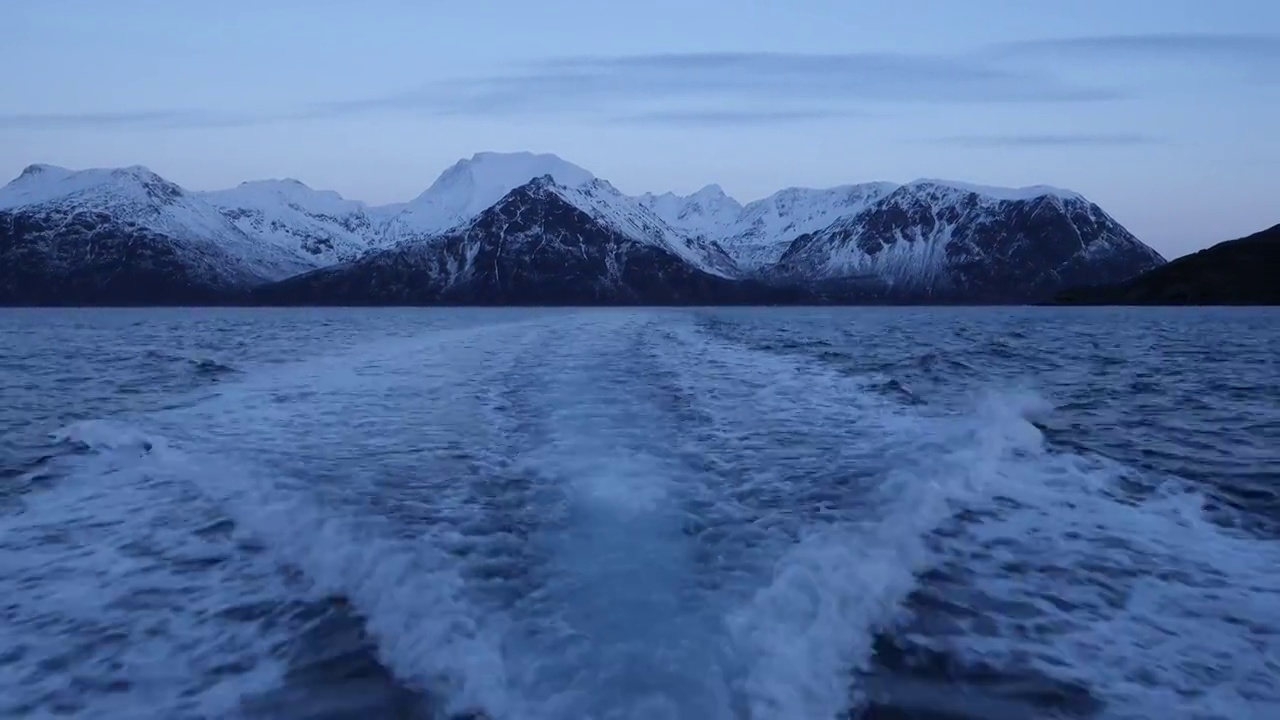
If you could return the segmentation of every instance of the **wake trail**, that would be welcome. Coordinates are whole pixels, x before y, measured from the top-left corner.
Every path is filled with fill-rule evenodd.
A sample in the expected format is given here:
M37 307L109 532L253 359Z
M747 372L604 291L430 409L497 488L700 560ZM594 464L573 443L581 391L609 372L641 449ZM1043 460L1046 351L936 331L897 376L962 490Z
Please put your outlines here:
M655 320L644 315L608 316L600 322L562 328L550 346L568 351L545 353L538 371L538 406L547 410L538 431L529 436L518 462L549 498L535 545L547 559L548 575L542 587L516 607L516 616L524 623L513 645L519 654L531 716L623 718L730 717L730 691L721 669L722 638L716 622L698 595L695 549L686 533L687 509L681 497L694 472L671 453L679 427L646 390L653 368L648 353Z
M784 357L707 334L687 312L628 311L571 314L399 338L236 378L196 405L153 414L117 431L130 443L137 433L150 448L137 462L148 477L197 487L287 566L299 569L319 594L346 597L363 619L383 664L401 681L436 700L443 715L482 710L493 718L684 718L737 719L833 717L860 701L850 675L868 664L875 634L896 624L921 572L936 561L926 542L939 523L1036 466L1043 451L1040 434L1025 418L1030 405L1005 395L967 414L949 415L895 401L873 387L878 379L844 375L801 357Z

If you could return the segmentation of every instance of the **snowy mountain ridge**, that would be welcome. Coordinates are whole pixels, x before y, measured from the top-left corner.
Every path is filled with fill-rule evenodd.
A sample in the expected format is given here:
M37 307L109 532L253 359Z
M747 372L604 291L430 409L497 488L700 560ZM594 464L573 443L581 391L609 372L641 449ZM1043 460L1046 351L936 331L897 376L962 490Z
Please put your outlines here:
M732 260L714 243L683 235L601 179L570 187L545 174L515 188L467 223L436 236L407 241L370 253L354 262L306 273L253 291L257 301L273 304L399 304L669 305L793 301L800 293L738 278Z
M1059 286L1118 281L1166 262L1162 256L1141 242L1102 209L1079 194L1048 188L1013 189L998 193L947 182L923 180L897 187L859 212L841 218L822 229L797 237L767 271L777 277L792 277L809 283L872 278L888 293L952 301L965 298L994 301L1041 296Z
M598 181L592 173L553 154L481 152L452 164L422 193L407 203L379 206L345 198L333 191L316 190L295 179L245 181L232 189L188 192L141 166L74 171L50 165L33 165L0 191L0 209L49 202L78 202L100 207L115 202L137 203L179 193L212 205L241 232L299 257L304 264L325 265L347 261L370 250L439 235L465 224L513 189L537 177L550 176L560 186L573 189ZM1080 194L1047 186L1004 188L924 178L910 183L874 182L820 189L792 187L743 205L714 183L686 196L670 193L627 196L609 185L613 206L630 199L651 230L659 224L689 238L683 244L719 245L741 269L752 271L777 262L794 238L823 229L838 219L854 215L898 188L937 188L932 193L941 201L947 193L971 193L997 200L1018 200L1048 195L1081 200ZM186 219L216 236L223 222L204 211Z
M713 240L680 232L635 198L624 195L606 181L597 179L576 186L557 183L549 174L540 180L566 201L622 234L639 242L661 248L673 253L703 271L723 277L735 277L738 269L731 257Z
M715 236L723 234L723 229L733 224L744 210L742 204L726 194L718 184L711 184L688 196L679 196L670 192L657 195L646 193L636 198L640 203L674 226L684 231L702 235Z
M385 218L362 202L346 199L334 191L316 191L296 179L247 181L232 189L194 193L215 207L240 230L319 265L329 265L354 259L380 244Z
M756 270L777 262L794 239L821 230L839 219L856 215L898 189L931 194L938 202L953 202L971 194L995 201L1016 201L1048 196L1071 200L1085 200L1081 194L1045 185L1014 188L987 186L948 180L920 179L903 184L881 181L825 188L790 187L744 205L724 195L718 186L709 186L689 196L644 194L639 200L672 225L686 232L719 241L745 270Z
M448 168L421 194L403 206L391 218L383 230L386 246L441 234L466 223L497 202L512 190L538 177L549 176L562 185L574 187L596 180L591 173L552 154L482 152L457 162Z
M212 263L208 270L228 282L237 277L275 280L314 267L314 263L287 250L247 235L217 208L202 199L199 193L191 193L142 166L107 169L98 168L76 171L50 165L32 165L0 190L0 212L20 215L28 220L45 224L44 233L53 235L90 215L107 218L126 227L137 228L171 240Z
M588 238L606 238L613 248L596 259L611 262L635 255L624 243L651 247L706 275L735 281L750 278L798 287L855 277L874 280L882 293L985 293L993 298L1040 292L1060 282L1108 281L1165 261L1081 194L1044 185L1007 189L928 178L905 183L873 182L822 189L788 188L743 205L712 183L685 197L671 193L630 196L580 167L551 154L485 152L455 162L413 201L376 207L290 179L251 181L226 190L190 192L140 166L75 171L49 165L32 165L0 190L0 220L14 251L38 266L68 267L87 258L101 265L117 252L125 263L133 246L144 247L153 268L183 267L184 282L228 288L274 281L316 268L338 267L385 249L453 240L455 248L480 245L500 254L482 235L522 226L520 247L536 252L546 247L536 240L541 225L494 220L464 243L456 238L516 190L533 184L581 213L571 222L556 216L556 246L583 249ZM688 278L653 258L666 276ZM547 265L538 265L540 283L554 273ZM54 250L58 261L40 259Z

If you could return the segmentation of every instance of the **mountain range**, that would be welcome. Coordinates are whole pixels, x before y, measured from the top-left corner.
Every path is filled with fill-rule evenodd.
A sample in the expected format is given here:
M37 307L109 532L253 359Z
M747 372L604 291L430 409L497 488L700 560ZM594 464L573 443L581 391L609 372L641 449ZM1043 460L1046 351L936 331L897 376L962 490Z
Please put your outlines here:
M227 190L199 192L184 189L140 166L76 171L33 164L0 190L0 304L56 305L249 303L272 304L630 304L942 302L1034 302L1070 287L1118 283L1166 262L1096 205L1075 192L1041 186L1011 190L938 180L863 183L824 189L789 188L744 206L714 184L685 197L669 193L628 196L588 171L551 154L479 153L446 169L421 195L406 203L375 207L290 180L252 181Z

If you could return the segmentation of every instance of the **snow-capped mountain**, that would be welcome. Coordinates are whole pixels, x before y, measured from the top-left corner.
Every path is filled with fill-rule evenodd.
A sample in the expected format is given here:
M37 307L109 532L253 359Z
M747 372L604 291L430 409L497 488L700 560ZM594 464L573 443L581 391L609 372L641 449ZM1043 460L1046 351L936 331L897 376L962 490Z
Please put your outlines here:
M743 211L743 206L736 200L728 196L718 184L711 184L688 196L679 196L669 192L659 195L645 193L638 198L639 202L674 227L687 233L712 238L721 238L724 229L733 226Z
M550 189L562 199L616 232L637 242L654 246L674 254L699 270L724 277L736 277L740 271L732 259L719 244L712 240L678 231L642 203L621 193L606 181L597 179L575 186L556 183L553 178Z
M892 191L897 186L886 182L874 182L826 189L789 188L748 204L720 238L743 269L758 270L776 263L795 238L824 228L839 218L854 215Z
M315 304L453 303L474 304L655 304L768 301L791 297L796 294L731 278L732 263L715 244L687 238L666 225L646 208L599 179L575 186L559 184L548 174L516 188L464 226L440 236L405 243L345 265L323 269L258 289L257 296L263 302Z
M878 182L823 189L791 188L743 205L712 184L691 195L626 195L590 172L549 153L478 153L448 167L428 189L409 203L376 208L289 180L247 182L228 190L191 193L141 167L76 171L32 165L0 192L0 303L194 302L244 298L245 289L326 267L279 286L309 293L321 287L358 302L414 298L475 302L522 302L577 297L607 302L712 301L706 292L726 292L726 301L763 296L749 278L815 301L856 302L877 300L1033 301L1067 286L1113 282L1165 262L1090 201L1077 194L1043 186L1009 190L929 179L900 185ZM643 267L680 286L663 290L636 275ZM398 290L359 285L383 277Z
M247 181L234 188L194 194L213 205L245 234L271 243L291 253L313 261L316 266L329 265L354 259L380 244L386 219L376 210L372 210L362 202L345 199L336 192L314 190L296 179Z
M429 188L402 208L388 223L383 234L385 243L392 245L438 235L465 224L501 199L512 190L527 183L536 177L550 176L559 184L571 187L581 185L596 179L591 173L552 154L482 152L459 161L444 171Z
M297 256L242 232L215 207L143 167L75 171L47 165L32 165L0 190L0 301L11 303L43 302L182 302L210 300L226 292L290 276L312 266Z
M1015 301L1039 298L1064 287L1089 282L1116 282L1164 263L1164 258L1142 243L1097 206L1079 194L1045 186L1013 189L984 187L938 180L920 180L897 188L861 211L796 239L768 271L776 278L809 285L842 284L842 292L863 292L877 298L961 301Z
M750 273L775 264L795 238L824 228L839 218L855 214L898 187L885 181L823 189L789 188L744 205L725 195L718 185L711 185L690 196L644 194L639 200L673 226L686 233L718 241L742 270Z

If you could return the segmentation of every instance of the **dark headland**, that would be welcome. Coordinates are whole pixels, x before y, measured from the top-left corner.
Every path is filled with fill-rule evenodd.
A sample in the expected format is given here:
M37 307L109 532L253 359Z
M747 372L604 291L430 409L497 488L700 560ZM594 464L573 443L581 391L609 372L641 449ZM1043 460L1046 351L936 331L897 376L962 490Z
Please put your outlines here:
M1280 305L1280 224L1266 230L1241 238L1224 242L1164 264L1120 283L1069 289L1057 295L1055 301L1059 304L1104 305Z

